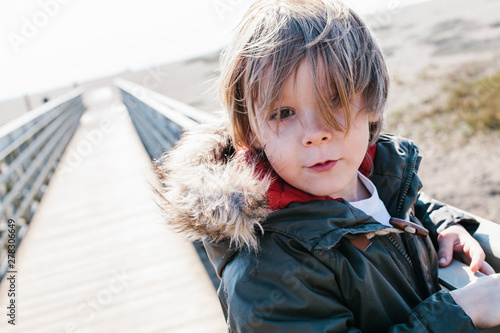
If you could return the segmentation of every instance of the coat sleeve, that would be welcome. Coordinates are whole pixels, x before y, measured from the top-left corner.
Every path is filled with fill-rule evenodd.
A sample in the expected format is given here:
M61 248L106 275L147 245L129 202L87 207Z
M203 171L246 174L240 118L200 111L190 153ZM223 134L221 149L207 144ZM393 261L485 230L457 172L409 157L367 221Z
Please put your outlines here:
M451 295L445 291L439 291L429 297L414 308L409 316L408 323L400 324L394 326L390 328L389 332L393 333L400 332L430 332L434 333L447 332L479 332L471 320L459 305L455 303Z
M362 332L356 325L356 318L347 305L343 304L341 291L335 275L326 265L306 250L299 251L292 248L284 249L279 246L261 252L258 256L250 252L244 252L237 255L225 268L219 290L219 296L227 320L228 332L257 332L261 333L274 332ZM426 299L411 312L406 322L389 328L387 332L476 332L474 326L461 308L455 304L449 293L439 292Z
M418 196L415 206L415 215L430 232L431 237L434 243L435 242L439 233L450 226L456 223L461 224L471 235L475 232L479 226L479 222L475 218L463 211L438 201L421 192Z

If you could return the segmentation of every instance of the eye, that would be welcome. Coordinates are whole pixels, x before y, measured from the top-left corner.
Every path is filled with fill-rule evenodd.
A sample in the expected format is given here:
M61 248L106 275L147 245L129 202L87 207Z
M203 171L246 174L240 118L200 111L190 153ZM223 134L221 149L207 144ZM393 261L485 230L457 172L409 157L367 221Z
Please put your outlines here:
M281 120L286 119L294 115L294 111L291 109L287 108L283 108L279 110L276 110L271 113L270 120L275 120L279 118Z

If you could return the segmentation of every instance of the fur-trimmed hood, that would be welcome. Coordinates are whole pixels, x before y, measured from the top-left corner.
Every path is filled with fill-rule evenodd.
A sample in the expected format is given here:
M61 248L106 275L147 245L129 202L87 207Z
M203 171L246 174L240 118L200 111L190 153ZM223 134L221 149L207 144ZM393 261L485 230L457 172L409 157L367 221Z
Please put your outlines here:
M256 230L262 229L260 223L270 212L267 201L267 191L271 181L270 176L262 175L255 171L257 160L253 161L246 156L236 156L226 120L221 122L198 125L186 131L175 147L157 160L157 171L163 186L157 192L160 199L156 201L161 207L168 225L178 231L183 231L191 240L208 240L214 242L229 240L231 245L237 248L257 248L257 239Z

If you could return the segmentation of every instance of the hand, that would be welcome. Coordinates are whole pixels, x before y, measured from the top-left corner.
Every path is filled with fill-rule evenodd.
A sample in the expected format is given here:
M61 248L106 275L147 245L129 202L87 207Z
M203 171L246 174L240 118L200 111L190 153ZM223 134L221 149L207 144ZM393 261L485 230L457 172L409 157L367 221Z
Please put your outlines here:
M495 274L477 279L465 287L454 290L450 294L458 305L462 307L465 312L471 319L478 329L487 329L500 325L500 274Z
M478 270L486 275L490 275L495 273L494 269L489 264L484 261L485 257L484 251L478 242L466 231L464 227L458 224L456 224L444 230L438 237L439 250L438 254L440 267L445 267L449 265L455 253L459 255L464 263L470 265L471 271L475 274Z

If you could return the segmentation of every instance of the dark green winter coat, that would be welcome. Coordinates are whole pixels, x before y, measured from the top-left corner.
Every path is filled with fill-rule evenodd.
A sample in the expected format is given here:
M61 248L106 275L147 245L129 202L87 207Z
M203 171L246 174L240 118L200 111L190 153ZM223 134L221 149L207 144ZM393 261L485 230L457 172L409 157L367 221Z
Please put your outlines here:
M386 227L344 201L311 201L304 203L292 203L283 209L272 211L268 209L266 194L270 179L258 174L252 161L233 156L231 141L224 126L205 125L188 132L177 147L164 159L163 169L169 174L165 179L164 206L171 225L187 233L193 238L204 239L205 247L221 281L218 293L230 332L478 332L471 320L446 291L441 291L437 279L438 264L435 247L438 232L458 221L473 233L478 223L447 206L430 199L420 192L421 184L417 174L420 158L417 147L410 141L390 135L383 135L378 142L371 179L392 217L410 220L427 228L431 234L425 237L399 232L398 229Z

